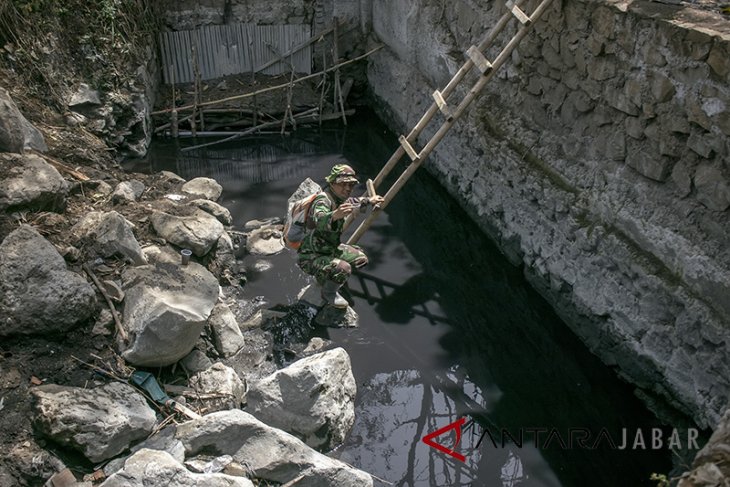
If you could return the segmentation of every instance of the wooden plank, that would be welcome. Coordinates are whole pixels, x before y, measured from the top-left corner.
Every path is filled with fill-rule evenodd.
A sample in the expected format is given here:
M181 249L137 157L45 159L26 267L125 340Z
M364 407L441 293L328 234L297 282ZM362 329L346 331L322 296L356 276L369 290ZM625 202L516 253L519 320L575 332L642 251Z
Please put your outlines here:
M415 162L419 161L420 159L419 155L417 154L415 150L412 146L408 141L404 135L399 136L399 142L412 161Z
M377 196L372 179L367 179L366 182L366 186L368 194L368 196L372 198L373 197Z
M515 17L520 23L527 26L531 24L531 19L517 6L513 0L509 0L505 3L507 8Z
M484 75L488 74L492 69L492 65L484 56L478 49L476 46L472 46L467 50L467 54L474 64L481 72Z
M450 108L443 97L439 90L435 90L432 95L439 109L449 122L453 119L453 114Z

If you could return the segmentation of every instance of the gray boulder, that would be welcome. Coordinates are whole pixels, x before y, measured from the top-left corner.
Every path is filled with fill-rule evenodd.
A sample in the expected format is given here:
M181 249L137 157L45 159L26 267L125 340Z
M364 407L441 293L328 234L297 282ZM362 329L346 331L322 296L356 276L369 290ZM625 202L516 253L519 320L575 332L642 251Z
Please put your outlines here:
M176 436L185 446L187 458L202 452L214 451L218 455L231 455L236 462L247 465L256 477L281 483L287 483L302 474L306 477L300 481L320 487L371 487L374 483L368 474L315 451L293 436L280 430L269 426L247 413L240 410L230 410L209 414L200 419L189 421L178 426Z
M213 400L206 400L206 406L208 411L216 411L226 409L240 408L244 401L246 393L246 385L236 373L233 369L219 362L217 362L207 369L197 373L190 378L189 384L197 392L202 395L211 394L221 395L224 396Z
M244 345L244 338L238 325L234 314L226 304L218 303L214 308L210 316L209 321L212 331L215 348L222 357L227 358L236 354Z
M113 203L134 202L138 200L145 190L145 186L141 181L135 180L127 180L119 183L115 189L111 196Z
M719 211L725 211L730 205L730 181L724 175L720 169L709 165L702 165L697 168L694 180L697 191L697 198L703 205L712 210Z
M181 189L183 193L194 196L194 197L207 199L216 202L222 193L222 186L213 179L209 178L199 177L200 178L195 178L184 184Z
M300 360L252 385L248 395L248 410L259 419L272 426L279 428L300 438L311 447L322 449L331 449L344 441L346 435L354 424L354 402L356 387L348 354L341 348L336 348Z
M80 451L92 462L100 462L113 457L125 450L133 443L148 436L154 427L156 420L155 412L147 405L145 398L129 385L114 382L95 389L49 385L40 386L30 390L33 396L34 424L42 433L56 442Z
M195 210L194 214L189 216L176 216L157 211L151 215L150 220L156 232L167 241L183 248L190 248L196 256L201 257L207 254L219 239L224 230L223 226L216 218L201 210Z
M226 208L219 204L207 199L198 199L190 201L189 205L193 205L217 218L223 225L231 225L233 220L230 211Z
M11 208L30 208L57 211L62 211L65 207L69 185L55 168L48 164L40 157L32 154L22 155L0 154L0 210Z
M684 475L677 487L696 487L708 485L728 485L730 481L730 471L728 467L730 460L730 408L724 414L715 430L705 445L697 454L693 463L694 470ZM703 479L710 479L713 481L702 482Z
M188 375L203 371L211 367L213 363L203 351L194 348L193 350L182 359L181 358L180 364L184 369Z
M306 178L298 187L293 194L289 197L288 201L287 212L287 217L291 212L292 208L296 202L314 193L318 192L322 190L321 186L319 185L310 178Z
M102 483L100 487L255 487L251 481L243 477L236 477L218 473L206 474L198 474L191 472L183 465L177 461L167 452L149 449L142 449L133 455L126 461L123 469L115 473Z
M88 85L82 82L77 89L69 98L67 104L71 108L75 108L95 106L99 106L102 104L100 98L99 92L93 89Z
M282 231L281 226L265 226L252 231L248 235L246 242L247 251L251 254L256 255L272 255L280 252L285 249L282 237Z
M96 304L95 291L82 276L67 270L65 261L52 244L43 237L31 226L24 225L8 235L0 245L0 335L21 334L62 333L85 321L93 314Z
M161 263L154 266L149 265L126 269L122 276L123 288L126 295L124 303L124 324L130 336L130 343L121 355L133 365L155 367L169 365L183 358L194 348L214 306L218 297L219 287L216 278L205 268L195 263L184 266Z
M34 149L41 152L47 151L48 149L43 137L39 130L30 123L21 113L10 96L7 90L0 88L0 152L5 152L20 153L25 149Z
M220 269L230 268L234 266L236 262L235 251L233 242L228 232L223 231L215 247L214 259L210 267L212 271L214 267Z
M140 246L133 233L131 223L115 211L109 212L90 212L78 223L71 230L72 236L77 239L75 243L84 238L88 239L98 254L102 257L110 257L118 255L126 257L136 265L145 265L147 261Z

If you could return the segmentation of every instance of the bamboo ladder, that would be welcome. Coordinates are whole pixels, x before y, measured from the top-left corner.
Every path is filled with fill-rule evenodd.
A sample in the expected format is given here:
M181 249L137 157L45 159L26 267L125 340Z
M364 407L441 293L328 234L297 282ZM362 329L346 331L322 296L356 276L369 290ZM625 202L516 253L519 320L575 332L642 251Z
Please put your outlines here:
M519 7L527 0L508 0L506 4L507 10L482 42L477 46L471 46L466 52L467 60L442 91L437 90L432 94L434 102L408 135L399 137L400 145L373 181L372 187L377 188L397 164L403 156L407 155L411 162L384 196L384 202L369 215L360 225L349 239L348 244L356 243L433 150L440 142L455 122L459 119L495 73L507 60L516 47L527 34L532 26L543 14L552 0L542 0L530 16ZM520 24L516 33L504 47L493 62L488 61L483 53L513 18ZM481 72L481 76L454 111L447 103L448 97L475 66ZM445 120L439 129L419 153L413 145L422 131L439 111ZM355 216L351 215L346 219L345 228L350 225Z

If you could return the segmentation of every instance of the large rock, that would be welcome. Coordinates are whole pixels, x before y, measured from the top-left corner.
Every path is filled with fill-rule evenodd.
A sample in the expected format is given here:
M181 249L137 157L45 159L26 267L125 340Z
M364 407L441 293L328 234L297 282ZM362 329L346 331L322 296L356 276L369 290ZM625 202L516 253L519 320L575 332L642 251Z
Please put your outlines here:
M19 208L27 208L57 211L64 210L69 186L57 170L44 161L41 157L31 154L21 155L0 154L0 210Z
M44 153L47 149L47 146L42 135L21 113L11 98L7 90L0 88L0 152L7 152L20 153L25 149L34 149Z
M222 193L222 186L213 179L210 178L198 177L184 184L181 189L184 193L200 198L202 198L214 201L218 200Z
M197 199L189 202L190 205L193 205L210 214L217 218L223 225L231 225L233 221L232 216L229 210L216 202L206 199Z
M34 400L33 408L35 413L34 424L42 433L62 445L77 449L92 462L100 462L113 457L125 450L133 443L146 437L151 433L156 421L155 412L148 406L144 397L129 385L114 382L95 389L49 385L39 386L31 390Z
M246 247L248 252L253 255L272 255L278 253L285 249L282 239L282 233L281 226L278 225L274 226L272 225L259 228L249 233L246 242Z
M96 305L95 292L89 283L81 276L67 270L65 261L54 247L31 226L24 225L7 236L0 246L0 335L19 334L62 333L87 320L92 314Z
M149 449L142 449L127 459L123 469L115 473L102 483L100 487L223 487L255 487L251 481L243 477L236 477L220 473L204 474L198 474L191 472L187 469L167 452Z
M130 342L122 356L133 365L155 367L169 365L183 358L192 350L202 331L217 300L219 288L216 278L205 268L195 263L184 266L161 263L155 266L149 265L126 269L122 276L123 286L126 296L124 303L124 325L130 334Z
M249 414L240 410L231 410L209 414L200 419L187 422L178 426L176 435L183 443L188 457L203 452L215 451L217 455L230 455L239 463L247 465L256 477L281 483L286 483L303 474L307 485L322 487L371 487L374 483L368 474L315 451L293 436L278 429L268 426Z
M216 398L212 401L206 401L206 405L209 411L216 411L226 409L240 408L246 396L246 385L232 368L231 368L219 362L214 364L209 368L196 374L190 378L189 384L200 394L206 395L207 394L222 395L223 397Z
M151 215L150 220L156 232L169 242L181 247L191 249L196 256L201 257L208 253L220 237L225 227L214 217L201 210L196 210L191 216L176 216L157 211Z
M314 193L320 192L322 189L320 185L315 182L310 178L306 178L298 187L292 195L288 198L287 207L287 217L288 217L294 204L298 201Z
M100 98L99 92L93 89L88 85L84 83L81 83L74 93L69 98L67 104L70 108L78 109L82 107L99 106L102 104Z
M111 198L113 203L134 202L138 200L144 192L146 186L141 181L135 180L127 180L119 183L112 194Z
M114 210L110 212L90 212L78 223L72 229L72 235L78 240L86 238L101 257L112 257L118 255L126 257L136 265L145 265L147 261L140 246L133 233L131 223Z
M300 360L252 385L248 395L248 410L259 419L270 425L284 430L300 438L310 446L322 449L330 449L343 442L346 435L354 423L354 402L356 388L349 357L343 348L336 348Z
M684 475L677 487L697 487L722 486L730 484L730 408L724 414L719 424L704 447L698 452L693 463L693 470ZM714 480L711 482L702 481L708 479Z
M215 306L212 312L209 321L212 331L215 348L222 357L227 358L236 354L244 345L244 338L239 327L234 314L226 304L220 303Z

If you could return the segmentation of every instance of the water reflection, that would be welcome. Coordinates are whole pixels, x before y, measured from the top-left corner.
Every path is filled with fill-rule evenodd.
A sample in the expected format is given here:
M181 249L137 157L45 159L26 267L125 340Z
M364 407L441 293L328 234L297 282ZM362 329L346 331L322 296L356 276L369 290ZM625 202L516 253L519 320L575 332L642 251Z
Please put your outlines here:
M431 485L436 486L515 485L530 478L523 471L535 472L535 477L529 485L559 486L560 482L551 472L550 466L535 448L524 447L519 450L519 458L512 450L490 451L487 446L481 449L479 429L473 423L465 428L457 445L455 431L439 436L435 441L445 447L463 453L465 458L462 462L426 445L421 438L457 420L463 413L463 400L452 397L454 390L469 398L471 407L486 411L494 407L500 395L497 388L486 394L475 384L456 370L449 371L440 377L425 377L420 370L398 370L390 373L376 374L366 383L348 446L340 458L371 472L378 472L381 477L397 486Z

